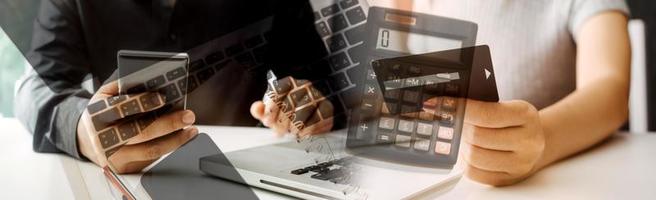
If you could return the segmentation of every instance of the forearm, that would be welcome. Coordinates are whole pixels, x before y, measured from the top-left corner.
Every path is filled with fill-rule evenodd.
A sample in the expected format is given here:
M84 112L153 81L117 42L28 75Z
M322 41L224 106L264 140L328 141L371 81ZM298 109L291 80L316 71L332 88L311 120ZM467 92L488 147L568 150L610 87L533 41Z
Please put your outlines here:
M609 76L594 81L582 88L578 89L567 97L555 104L540 111L540 116L544 131L545 137L545 150L538 166L540 168L553 162L588 148L604 139L610 135L624 123L627 118L628 112L628 80Z
M630 50L626 26L627 22L626 16L618 12L610 11L598 14L587 20L578 33L577 48L577 89L568 96L555 104L540 111L540 116L545 136L545 148L542 158L536 167L540 168L553 162L588 148L606 138L613 133L626 121L628 114L628 105L630 74Z

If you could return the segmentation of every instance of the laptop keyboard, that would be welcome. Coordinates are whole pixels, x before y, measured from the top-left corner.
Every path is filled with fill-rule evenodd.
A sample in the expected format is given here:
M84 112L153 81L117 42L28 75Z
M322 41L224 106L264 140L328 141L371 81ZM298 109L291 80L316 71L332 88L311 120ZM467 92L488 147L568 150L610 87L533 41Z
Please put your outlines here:
M362 76L360 71L354 69L359 68L361 54L360 56L355 49L363 48L364 34L366 20L365 7L361 0L342 0L330 5L319 9L314 12L316 30L325 42L326 48L330 54L321 65L316 67L325 67L329 66L330 70L327 74L331 74L330 78L313 83L314 87L318 88L332 103L335 110L334 115L339 118L345 118L344 111L358 104L358 99L350 94L355 93L356 77Z
M336 184L348 184L351 179L354 170L351 164L352 157L347 157L339 159L318 163L296 169L291 170L290 173L296 175L300 175L309 174L310 178L324 181L328 181L332 182Z

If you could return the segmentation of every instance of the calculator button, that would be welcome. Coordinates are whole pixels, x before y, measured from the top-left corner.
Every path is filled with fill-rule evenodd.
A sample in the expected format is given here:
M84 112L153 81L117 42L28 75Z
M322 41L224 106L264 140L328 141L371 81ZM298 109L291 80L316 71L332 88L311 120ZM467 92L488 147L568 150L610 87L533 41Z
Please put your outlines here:
M384 93L385 98L393 100L397 100L399 99L400 91L401 90L389 90L385 91L385 95Z
M377 93L376 86L370 84L366 84L364 88L364 94L369 97L375 96Z
M344 0L340 1L340 3L341 7L345 9L353 6L358 4L358 0Z
M414 87L421 86L423 83L423 81L417 78L406 78L404 82L404 87Z
M356 24L366 20L366 16L362 8L358 7L347 11L346 14L346 15L348 19L351 24Z
M403 132L410 133L414 131L414 123L413 121L405 120L399 120L398 130Z
M389 143L393 142L392 140L392 136L387 134L382 133L378 133L377 138L376 138L378 143Z
M123 114L123 116L128 116L136 114L141 112L140 109L139 105L137 101L138 100L132 100L128 102L121 105L120 104L120 108Z
M411 138L410 136L402 135L396 135L395 144L400 147L404 147L409 148L410 146Z
M134 122L129 122L131 123L125 123L119 126L118 129L122 140L124 141L129 139L137 135L138 133L137 127L136 127Z
M330 31L329 31L328 27L325 22L324 23L323 21L316 24L315 23L315 27L318 32L322 38L327 36L330 35Z
M296 107L299 107L311 102L311 99L308 92L306 88L302 88L302 89L295 91L290 94L290 97L296 105Z
M347 47L346 41L342 35L343 34L339 34L326 39L326 43L328 46L331 52L336 52Z
M148 81L147 80L147 85L149 89L154 89L164 84L166 81L164 77L165 76L159 76L157 77L152 79Z
M366 80L376 80L376 75L375 71L371 69L367 69L367 75Z
M107 103L111 106L115 105L122 102L128 98L124 95L119 95L121 96L114 96L107 99Z
M388 130L394 129L395 121L395 119L394 118L382 117L379 120L379 127L385 129L390 129Z
M438 128L438 138L443 139L452 140L453 138L454 133L454 129L450 127L446 127L442 126Z
M452 125L454 121L454 117L452 113L446 111L442 111L439 115L440 119L440 122L444 124L451 125Z
M413 103L417 103L419 99L419 93L417 91L407 90L405 90L403 96L403 100L406 102Z
M87 108L89 114L94 114L106 108L107 106L104 100L101 100L96 102L92 104L90 104Z
M360 139L369 138L372 136L373 136L373 129L374 127L370 125L371 124L366 122L366 121L361 121L358 127L358 131L356 137L356 138Z
M369 114L369 115L373 113L375 108L375 104L376 104L375 100L370 98L366 98L362 99L362 104L360 105L362 110L365 114Z
M119 143L119 139L114 129L111 129L104 132L102 132L98 135L101 145L103 149L113 146L118 143Z
M435 144L435 153L447 155L450 154L451 144L449 143L438 141Z
M433 125L432 124L424 123L419 122L417 126L417 133L424 136L431 136L432 134Z
M416 139L414 143L414 149L422 151L428 151L429 149L430 144L430 140L426 139Z
M348 30L345 33L345 35L349 43L353 45L354 44L361 42L365 40L366 31L366 27L364 24Z
M327 22L329 26L333 33L338 32L348 27L348 24L344 16L345 15L340 14L338 15L337 15L328 19Z
M346 57L346 53L343 52L336 55L329 57L328 61L329 60L334 71L338 71L350 65L350 63L347 56Z
M324 17L329 16L339 11L340 11L338 4L334 4L327 7L320 9L321 13Z

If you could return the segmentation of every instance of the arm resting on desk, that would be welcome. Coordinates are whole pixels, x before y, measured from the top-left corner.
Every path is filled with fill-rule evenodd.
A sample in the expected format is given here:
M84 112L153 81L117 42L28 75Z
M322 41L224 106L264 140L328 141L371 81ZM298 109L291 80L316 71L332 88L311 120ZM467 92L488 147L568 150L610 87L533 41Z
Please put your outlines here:
M628 119L628 104L630 72L630 51L626 16L618 12L611 11L602 13L592 17L585 22L578 31L577 50L577 89L567 97L555 104L540 111L546 141L544 153L536 167L540 168L590 147L612 134Z

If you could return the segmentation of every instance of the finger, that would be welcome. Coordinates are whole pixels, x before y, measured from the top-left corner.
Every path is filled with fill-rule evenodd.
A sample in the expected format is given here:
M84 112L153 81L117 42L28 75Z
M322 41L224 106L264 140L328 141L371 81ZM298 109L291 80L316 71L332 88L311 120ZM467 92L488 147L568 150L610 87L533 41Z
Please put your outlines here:
M481 183L496 186L508 185L514 183L513 178L510 174L502 172L497 172L481 169L471 165L468 165L464 173L471 179Z
M87 106L87 112L91 115L91 119L96 131L99 131L114 124L119 120L128 117L142 113L153 111L164 106L165 104L164 96L158 93L145 93L137 95L123 95L110 97L105 99L101 99Z
M140 161L133 161L125 164L118 169L116 169L119 174L139 173L140 172L145 168L158 159L152 159L154 160Z
M277 112L276 120L273 122L271 127L274 132L278 136L282 136L287 133L288 133L292 132L290 130L291 124L289 112L288 113L282 112Z
M278 118L280 110L280 106L274 101L272 99L268 99L263 102L264 104L263 114L261 118L261 122L267 127L271 127L271 126L275 125L276 121Z
M505 151L515 151L518 145L517 141L521 140L521 138L517 138L519 134L515 133L520 133L523 127L519 127L499 128L498 129L481 127L476 126L469 124L463 124L463 137L465 142L481 147L488 149L498 150Z
M322 120L315 124L305 128L299 133L299 136L302 137L324 133L325 133L331 130L333 125L333 118L328 118L330 119L326 119Z
M478 126L493 128L500 128L524 125L530 117L530 113L535 111L533 106L526 102L517 100L502 102L485 102L467 99L467 102L465 116L465 122Z
M261 101L255 101L251 106L250 111L252 116L256 119L261 121L263 116L264 116L265 106L265 104Z
M136 161L147 161L157 159L164 155L173 151L193 138L198 132L197 128L193 127L190 127L155 139L144 143L124 146L110 158L110 162L116 163L115 167L122 166L128 163Z
M118 94L119 92L118 81L113 81L111 82L106 84L100 87L97 92L99 94L110 96L114 96Z
M185 127L192 125L195 121L195 116L193 112L188 110L183 110L167 114L158 118L144 129L141 133L134 137L129 140L128 144L135 144L140 143L158 138L165 135L172 133Z
M468 164L483 170L496 172L513 173L508 169L513 169L515 162L511 162L515 154L513 152L505 151L499 151L482 148L471 144L466 144L463 152L465 155L463 157Z

